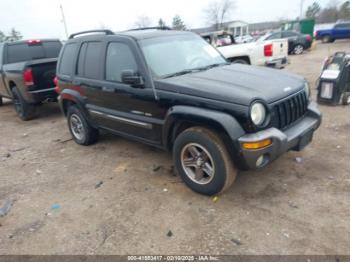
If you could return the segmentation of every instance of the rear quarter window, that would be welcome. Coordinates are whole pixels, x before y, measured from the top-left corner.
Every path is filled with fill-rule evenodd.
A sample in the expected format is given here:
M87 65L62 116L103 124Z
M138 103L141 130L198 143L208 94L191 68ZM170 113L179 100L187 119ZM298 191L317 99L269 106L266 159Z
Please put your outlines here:
M36 44L21 43L15 44L9 44L7 47L7 63L15 63L34 60L38 59L51 58L57 58L59 54L62 44L58 41L43 41L42 43Z
M78 44L76 43L69 43L65 45L60 59L59 68L59 73L65 75L71 75L75 66L75 57L77 50Z

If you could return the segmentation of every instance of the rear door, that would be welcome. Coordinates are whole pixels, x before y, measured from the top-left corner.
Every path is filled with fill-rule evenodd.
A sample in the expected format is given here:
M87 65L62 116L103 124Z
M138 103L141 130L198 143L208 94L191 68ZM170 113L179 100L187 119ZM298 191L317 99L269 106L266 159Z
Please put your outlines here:
M282 37L283 39L287 39L288 41L288 52L291 52L296 44L300 42L298 40L299 34L295 32L285 31L286 32L282 32Z

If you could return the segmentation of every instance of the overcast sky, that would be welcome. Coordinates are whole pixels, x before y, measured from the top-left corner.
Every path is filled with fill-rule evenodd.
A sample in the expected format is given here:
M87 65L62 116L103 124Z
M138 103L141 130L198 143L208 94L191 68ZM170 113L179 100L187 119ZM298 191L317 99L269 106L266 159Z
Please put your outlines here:
M0 0L0 31L8 32L13 27L20 31L26 38L32 38L55 37L64 38L65 34L59 7L61 3L65 13L69 33L85 30L99 28L102 26L116 30L124 30L133 27L134 22L138 16L145 15L150 17L153 21L155 25L161 16L169 25L174 14L179 14L189 28L204 27L206 23L202 10L213 0L97 0L93 1L87 0ZM289 18L293 19L299 15L299 8L300 0L235 0L236 8L229 20L241 20L249 22L255 22L270 21L282 18ZM318 0L321 5L326 6L330 0ZM305 0L305 9L314 0Z

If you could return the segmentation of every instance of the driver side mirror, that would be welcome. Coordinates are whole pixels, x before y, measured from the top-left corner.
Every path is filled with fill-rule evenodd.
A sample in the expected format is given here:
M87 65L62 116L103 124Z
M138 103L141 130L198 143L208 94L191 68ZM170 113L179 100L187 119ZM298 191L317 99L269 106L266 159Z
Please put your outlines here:
M143 78L138 73L133 70L123 70L121 74L121 77L122 83L130 85L134 87L142 87L144 84Z

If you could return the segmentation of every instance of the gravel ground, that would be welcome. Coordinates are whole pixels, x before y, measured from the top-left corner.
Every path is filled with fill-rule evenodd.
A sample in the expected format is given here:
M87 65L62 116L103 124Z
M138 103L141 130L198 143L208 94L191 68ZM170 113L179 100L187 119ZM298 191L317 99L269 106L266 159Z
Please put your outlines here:
M0 110L0 207L13 202L8 214L0 218L0 254L230 254L350 254L350 204L350 148L348 144L350 137L350 107L320 107L324 115L323 124L316 134L313 143L301 152L289 152L267 167L258 171L240 172L236 182L228 192L215 199L193 193L173 173L171 155L144 145L107 134L101 136L99 143L89 147L77 146L70 138L65 119L61 115L56 104L43 105L40 110L40 117L30 122L22 122L15 115L12 104L7 102ZM318 45L316 50L299 56L291 56L291 64L285 69L305 76L311 83L315 83L320 71L322 62L327 54L339 50L350 50L350 41L338 41L333 44Z

